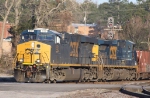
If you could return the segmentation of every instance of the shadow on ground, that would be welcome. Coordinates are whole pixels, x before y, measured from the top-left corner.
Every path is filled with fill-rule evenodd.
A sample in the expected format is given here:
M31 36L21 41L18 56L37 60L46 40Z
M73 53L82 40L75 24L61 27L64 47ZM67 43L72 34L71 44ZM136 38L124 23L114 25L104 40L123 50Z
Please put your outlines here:
M13 78L15 77L0 77L0 82L15 82L17 81Z

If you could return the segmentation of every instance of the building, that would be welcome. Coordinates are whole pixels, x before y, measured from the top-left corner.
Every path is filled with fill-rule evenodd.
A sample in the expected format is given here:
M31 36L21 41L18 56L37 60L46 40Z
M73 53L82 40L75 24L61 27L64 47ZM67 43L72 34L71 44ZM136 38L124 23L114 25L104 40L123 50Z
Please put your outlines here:
M4 40L2 44L2 49L0 49L0 57L3 53L3 55L11 55L12 51L12 43L10 41L6 41Z
M0 49L0 57L3 55L1 54L6 55L10 55L12 51L11 52L12 44L9 39L10 36L13 36L7 31L10 29L11 25L10 23L6 23L5 26L3 38L2 49ZM2 32L2 28L3 22L0 22L0 36L1 36ZM0 38L1 38L1 37L0 37Z
M67 32L68 32L72 34L79 34L89 36L93 36L99 32L99 31L96 30L95 27L97 25L93 24L81 24L73 23L67 27Z
M13 36L7 31L10 29L11 25L10 23L6 23L5 25L4 34L3 38L8 38L6 37ZM0 22L0 37L1 35L3 22Z

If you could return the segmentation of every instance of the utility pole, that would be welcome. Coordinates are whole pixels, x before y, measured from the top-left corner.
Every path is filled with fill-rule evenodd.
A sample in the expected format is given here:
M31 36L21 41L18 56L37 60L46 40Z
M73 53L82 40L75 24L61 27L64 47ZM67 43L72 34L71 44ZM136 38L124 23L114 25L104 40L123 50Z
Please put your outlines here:
M87 14L85 10L84 22L85 20L85 26L86 26Z
M84 27L85 25L84 29L85 27L85 32L83 33L86 33L86 29L87 21L87 15L93 12L87 11L85 9L84 14Z
M150 49L150 42L149 37L147 42L140 42L142 43L146 43L148 46L149 51Z
M84 29L85 29L84 33L86 33L86 25L87 15L86 11L83 12L85 13L84 20L85 24Z

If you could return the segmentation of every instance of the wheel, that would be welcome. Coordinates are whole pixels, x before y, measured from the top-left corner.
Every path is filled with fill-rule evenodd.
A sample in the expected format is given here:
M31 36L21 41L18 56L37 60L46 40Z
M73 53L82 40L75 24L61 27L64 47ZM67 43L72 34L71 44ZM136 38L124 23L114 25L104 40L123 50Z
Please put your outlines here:
M54 80L53 79L53 83L56 83L58 81Z

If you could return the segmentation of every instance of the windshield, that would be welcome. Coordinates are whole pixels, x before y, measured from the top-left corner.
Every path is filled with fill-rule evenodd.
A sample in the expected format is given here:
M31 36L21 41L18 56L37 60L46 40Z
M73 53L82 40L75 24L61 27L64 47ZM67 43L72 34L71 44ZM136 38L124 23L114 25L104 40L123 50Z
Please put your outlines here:
M21 40L36 40L36 35L34 34L25 34L21 36Z
M37 39L40 40L53 40L53 34L41 34L43 33L39 34Z

